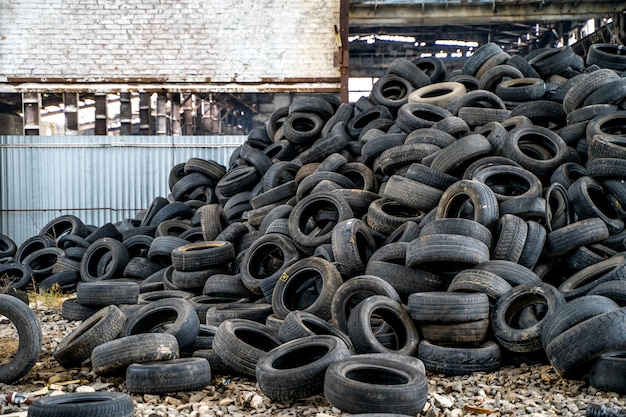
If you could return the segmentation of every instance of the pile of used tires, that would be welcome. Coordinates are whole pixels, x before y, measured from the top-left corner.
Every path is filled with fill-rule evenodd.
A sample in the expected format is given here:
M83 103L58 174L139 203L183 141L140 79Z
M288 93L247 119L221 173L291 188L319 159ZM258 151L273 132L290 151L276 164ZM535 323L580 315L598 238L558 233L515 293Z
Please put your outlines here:
M18 248L2 236L0 275L9 271L11 289L24 290L33 280L41 291L57 285L77 295L63 303L63 317L85 321L61 342L53 356L66 368L89 363L97 374L124 373L130 393L157 393L201 388L209 383L212 373L235 373L256 379L262 391L272 400L290 400L323 393L331 404L345 412L389 412L416 414L428 397L425 370L451 375L497 370L502 364L551 363L563 378L586 378L599 389L626 392L623 358L626 353L626 211L626 110L625 57L612 45L593 45L585 62L569 48L535 50L525 58L510 56L493 43L477 49L460 71L447 72L438 58L396 59L368 96L346 105L326 95L303 98L275 111L264 129L254 129L226 166L195 158L172 168L169 178L170 196L157 198L135 218L94 228L69 215L58 217Z

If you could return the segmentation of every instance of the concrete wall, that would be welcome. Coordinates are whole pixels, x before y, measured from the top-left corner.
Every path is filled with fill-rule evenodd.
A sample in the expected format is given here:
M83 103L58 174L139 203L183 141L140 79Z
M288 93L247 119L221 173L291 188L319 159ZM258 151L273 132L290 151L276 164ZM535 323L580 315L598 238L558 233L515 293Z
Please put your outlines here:
M337 50L335 26L339 27L339 0L44 0L0 0L0 82L91 82L210 83L283 81L295 78L339 78L339 69L333 65L333 54Z

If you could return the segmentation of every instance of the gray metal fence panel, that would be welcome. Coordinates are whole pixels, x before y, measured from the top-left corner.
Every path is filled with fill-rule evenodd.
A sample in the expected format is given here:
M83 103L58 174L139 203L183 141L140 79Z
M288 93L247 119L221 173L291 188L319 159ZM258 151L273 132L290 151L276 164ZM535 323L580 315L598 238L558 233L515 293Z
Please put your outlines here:
M66 214L74 214L87 224L99 226L108 222L114 222L134 217L138 210L145 209L156 196L166 197L169 192L168 177L172 167L193 157L216 161L226 166L233 151L245 140L244 136L0 136L0 232L12 238L18 244L37 234L45 224L54 218Z

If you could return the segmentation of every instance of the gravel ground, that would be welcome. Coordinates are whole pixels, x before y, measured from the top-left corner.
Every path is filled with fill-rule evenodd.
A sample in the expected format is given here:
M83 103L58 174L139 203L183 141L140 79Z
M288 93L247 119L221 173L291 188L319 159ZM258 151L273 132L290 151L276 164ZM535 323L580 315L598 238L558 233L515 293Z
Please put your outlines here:
M448 377L427 373L429 384L429 398L422 415L430 417L527 415L534 416L584 416L587 405L592 402L607 405L622 407L626 406L626 399L614 393L604 393L596 390L584 382L561 379L550 365L508 366L494 373L476 373L470 376ZM298 402L282 403L272 402L264 396L252 380L214 374L212 384L201 391L173 393L169 395L134 395L136 417L219 416L313 416L317 417L347 415L330 406L322 396L315 396ZM57 391L64 392L97 391L126 391L123 378L102 378L97 376L88 368L67 370L59 366L51 356L58 342L79 323L62 319L59 308L39 304L36 309L44 334L42 355L35 367L18 385L0 385L0 393L13 391L30 394L36 398ZM4 321L0 327L0 352L7 352L16 339L13 328ZM26 405L18 406L0 401L0 414L21 416L26 415Z

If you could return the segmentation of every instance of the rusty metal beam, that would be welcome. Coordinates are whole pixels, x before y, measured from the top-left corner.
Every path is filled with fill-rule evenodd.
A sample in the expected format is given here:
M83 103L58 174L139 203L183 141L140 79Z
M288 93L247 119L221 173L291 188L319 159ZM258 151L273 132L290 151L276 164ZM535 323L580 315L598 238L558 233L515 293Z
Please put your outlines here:
M614 1L600 1L582 0L576 1L519 1L514 3L493 1L476 3L452 3L445 2L433 3L413 2L413 4L378 1L377 3L352 1L350 5L350 25L356 27L381 26L405 26L409 25L432 26L438 26L448 24L467 24L480 25L500 23L537 22L550 22L571 20L584 20L595 17L600 17L618 13L626 10L626 1L622 0Z
M107 120L107 93L95 93L95 135L107 135L108 131Z
M272 93L276 92L293 93L314 93L318 92L335 93L340 92L341 82L339 78L319 80L279 81L279 80L250 83L170 83L166 82L136 83L114 80L109 82L93 83L75 82L71 80L57 80L29 78L25 79L12 79L7 82L0 82L0 93L11 93L44 92L52 93L75 92L84 93L103 92L116 94L122 92L139 92L196 93Z
M350 7L349 0L340 0L340 14L339 37L340 42L339 46L340 60L339 64L340 68L340 75L341 79L340 84L340 98L343 103L347 103L349 100L349 91L348 87L349 75L349 5Z
M39 135L40 131L40 120L41 98L41 94L36 92L27 92L23 94L22 100L24 123L23 125L24 129L24 135Z

